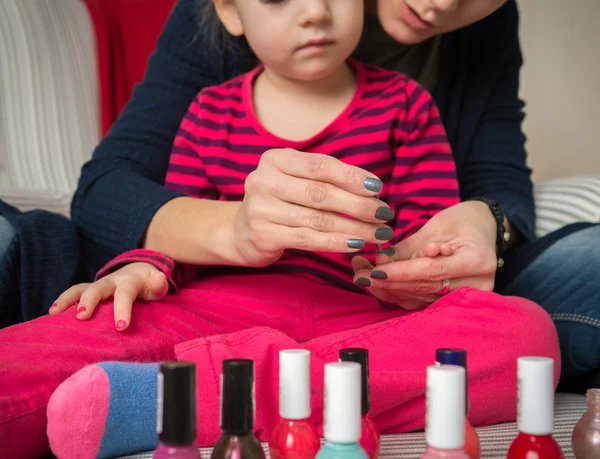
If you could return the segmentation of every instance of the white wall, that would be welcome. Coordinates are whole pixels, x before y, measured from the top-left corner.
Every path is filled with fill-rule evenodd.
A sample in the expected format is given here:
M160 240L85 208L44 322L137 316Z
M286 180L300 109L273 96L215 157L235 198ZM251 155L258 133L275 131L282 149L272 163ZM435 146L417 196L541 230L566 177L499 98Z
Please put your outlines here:
M524 126L528 139L529 164L534 170L534 180L538 181L552 177L600 172L600 0L519 0L521 15L521 37L525 63L522 76L522 96L526 102L527 119Z

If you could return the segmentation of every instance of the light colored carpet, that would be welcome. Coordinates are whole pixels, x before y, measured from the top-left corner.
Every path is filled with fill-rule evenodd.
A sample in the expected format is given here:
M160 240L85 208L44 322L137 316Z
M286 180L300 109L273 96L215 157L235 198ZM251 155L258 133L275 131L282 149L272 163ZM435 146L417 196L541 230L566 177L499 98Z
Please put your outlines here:
M555 430L554 435L563 450L565 459L574 458L571 446L571 435L576 423L586 409L586 401L584 396L569 394L557 394L555 405ZM380 459L419 459L425 448L425 437L424 432L394 435L386 435L382 438ZM491 459L505 458L510 445L517 434L516 422L480 428L477 429L482 447L482 458ZM122 459L152 459L152 453L142 453ZM202 459L210 459L211 448L204 448L200 450ZM267 447L263 445L266 453Z

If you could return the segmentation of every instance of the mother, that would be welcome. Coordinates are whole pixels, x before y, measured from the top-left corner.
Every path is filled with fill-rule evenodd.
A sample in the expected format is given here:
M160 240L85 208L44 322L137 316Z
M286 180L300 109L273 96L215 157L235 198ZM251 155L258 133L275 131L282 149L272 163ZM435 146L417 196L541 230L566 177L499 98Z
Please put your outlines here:
M541 304L549 313L572 318L569 322L557 322L564 359L563 373L598 372L600 355L596 328L588 323L598 322L597 291L591 291L592 279L598 279L598 268L592 259L591 241L599 236L598 225L580 232L576 226L533 242L533 205L530 172L525 163L522 104L518 97L519 70L522 63L518 38L518 14L515 1L489 0L368 0L371 13L363 42L357 51L358 59L411 74L435 95L454 150L463 202L436 215L421 231L405 241L398 242L387 258L382 255L375 270L364 259L355 260L355 284L370 285L374 296L406 308L426 307L437 299L444 285L452 291L462 286L492 290L496 276L496 291L527 297ZM194 201L162 188L173 139L187 107L201 88L218 83L249 69L253 63L242 42L233 43L226 53L216 53L201 43L203 35L197 33L198 0L179 0L151 59L144 83L137 87L130 103L84 169L73 204L73 218L80 231L86 270L95 271L116 254L141 246L160 251L181 262L206 264L205 244L190 229L204 225ZM451 257L433 259L413 257L430 242L449 241L458 249ZM56 272L65 273L65 261L73 262L73 255L56 250L53 257L43 266L47 279ZM18 232L26 229L21 215L5 214ZM569 298L552 288L559 280ZM564 264L565 252L581 264ZM56 295L69 286L56 282ZM502 258L505 266L496 274L496 268ZM579 265L588 268L580 274Z
M542 305L556 320L563 357L562 378L576 375L583 386L593 384L600 366L599 295L593 284L600 276L600 267L593 255L592 242L600 240L600 227L572 226L534 241L534 211L531 182L524 146L522 103L518 95L522 59L519 42L517 4L512 0L367 0L369 14L364 38L356 54L357 59L411 74L431 91L438 105L454 151L463 202L436 215L418 234L395 245L394 262L373 269L363 260L355 260L355 283L370 284L374 295L405 307L427 306L437 299L444 280L449 280L451 291L464 285L497 292L526 297ZM166 25L143 81L111 131L94 153L93 159L84 167L72 207L73 218L82 233L86 266L94 272L116 254L142 246L161 251L182 262L202 263L202 242L188 229L203 224L193 201L160 187L164 179L172 142L183 114L199 90L248 70L253 64L242 43L233 43L228 52L216 53L201 44L197 29L198 0L180 0ZM460 249L451 258L410 258L429 241L449 240ZM497 257L504 260L504 266L497 271Z

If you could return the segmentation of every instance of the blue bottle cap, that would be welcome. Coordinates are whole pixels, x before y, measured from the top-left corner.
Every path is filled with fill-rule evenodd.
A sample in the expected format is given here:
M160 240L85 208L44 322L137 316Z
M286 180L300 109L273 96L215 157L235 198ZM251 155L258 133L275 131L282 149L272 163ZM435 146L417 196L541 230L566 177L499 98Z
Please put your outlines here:
M441 348L436 350L436 362L441 364L462 366L466 371L467 367L467 355L466 350L462 349Z

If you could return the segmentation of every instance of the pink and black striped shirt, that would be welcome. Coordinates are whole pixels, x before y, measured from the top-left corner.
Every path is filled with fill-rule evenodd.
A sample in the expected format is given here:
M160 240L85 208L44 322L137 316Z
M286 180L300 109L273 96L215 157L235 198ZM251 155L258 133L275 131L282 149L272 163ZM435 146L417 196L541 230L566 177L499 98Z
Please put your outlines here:
M245 179L257 166L263 152L276 148L287 148L330 155L342 161L369 170L385 183L379 197L395 211L395 219L388 223L395 235L393 243L409 236L421 228L428 219L441 210L460 201L454 161L439 113L430 95L418 84L405 75L350 61L356 72L357 86L353 100L336 119L315 136L303 141L291 141L275 136L262 126L254 111L252 93L253 82L261 71L260 67L219 86L207 88L200 92L189 108L175 139L166 180L166 187L197 198L216 200L238 201L243 199ZM328 253L287 250L279 261L266 268L225 268L211 269L209 274L245 271L287 273L330 283L351 290L359 289L352 284L351 254ZM145 250L136 250L119 256L100 271L99 277L125 263L136 261L149 261L165 272L173 288L206 270L187 266L179 266L163 255ZM367 247L364 252L374 254L374 247Z

